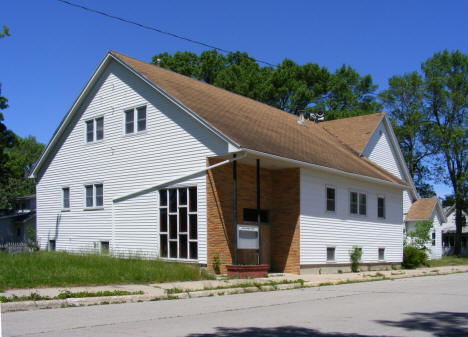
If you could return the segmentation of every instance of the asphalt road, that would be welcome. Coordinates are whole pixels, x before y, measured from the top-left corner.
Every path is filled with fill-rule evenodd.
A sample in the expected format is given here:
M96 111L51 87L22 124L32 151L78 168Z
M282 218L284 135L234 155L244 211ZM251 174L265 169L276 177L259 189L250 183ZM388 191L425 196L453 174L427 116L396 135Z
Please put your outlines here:
M326 337L349 336L468 336L468 273L443 276L423 277L390 281L373 282L293 290L154 302L107 305L10 313L2 314L3 336L58 336L62 337L79 336L133 336L248 337L284 337L309 336Z

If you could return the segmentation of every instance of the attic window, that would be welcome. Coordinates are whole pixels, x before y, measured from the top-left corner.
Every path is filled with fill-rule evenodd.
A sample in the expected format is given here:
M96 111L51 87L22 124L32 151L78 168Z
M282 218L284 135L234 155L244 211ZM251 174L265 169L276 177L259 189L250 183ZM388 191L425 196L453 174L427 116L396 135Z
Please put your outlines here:
M103 140L104 136L104 117L100 117L86 121L86 142L89 143L97 141Z
M125 134L132 134L136 132L141 132L146 130L146 105L141 107L125 110Z

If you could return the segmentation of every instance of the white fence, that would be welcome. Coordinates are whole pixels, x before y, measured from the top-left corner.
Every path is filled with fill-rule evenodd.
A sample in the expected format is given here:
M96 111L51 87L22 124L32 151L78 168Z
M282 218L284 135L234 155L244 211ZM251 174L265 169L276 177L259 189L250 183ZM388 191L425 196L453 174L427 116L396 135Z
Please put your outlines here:
M16 243L12 242L14 243L6 243L0 244L0 251L4 251L8 253L9 254L20 253L24 253L33 252L36 248L32 247L26 243Z

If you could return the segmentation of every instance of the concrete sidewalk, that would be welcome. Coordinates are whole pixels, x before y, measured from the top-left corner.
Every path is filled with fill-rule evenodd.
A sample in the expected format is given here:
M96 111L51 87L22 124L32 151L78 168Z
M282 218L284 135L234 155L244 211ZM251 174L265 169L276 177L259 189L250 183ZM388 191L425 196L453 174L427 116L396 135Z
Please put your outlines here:
M1 304L1 312L65 307L130 302L134 302L209 296L217 296L247 292L268 291L320 286L345 283L373 281L385 279L394 279L435 275L441 275L464 272L468 272L468 264L458 266L451 266L427 268L421 268L413 270L369 271L367 272L335 274L309 275L281 274L270 274L268 278L246 279L232 279L220 278L216 280L144 284L92 286L44 288L12 289L0 294L5 297L26 297L34 293L40 296L52 298L51 300L29 301L10 302ZM132 293L142 291L144 294L136 295L89 297L60 299L52 299L67 290L72 293L85 292L93 293L105 291L126 291Z

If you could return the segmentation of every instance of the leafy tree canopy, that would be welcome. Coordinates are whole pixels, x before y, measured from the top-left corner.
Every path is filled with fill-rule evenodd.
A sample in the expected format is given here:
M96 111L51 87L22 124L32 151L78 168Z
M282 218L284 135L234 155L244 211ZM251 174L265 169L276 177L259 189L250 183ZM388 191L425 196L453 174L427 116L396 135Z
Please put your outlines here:
M421 197L434 197L435 193L432 186L427 181L430 177L430 171L427 164L427 160L434 153L426 145L429 140L428 133L430 128L430 124L425 112L426 108L424 103L425 87L424 81L421 75L417 71L399 76L394 76L389 79L389 88L380 93L379 97L387 111L394 130L397 137L410 174Z

